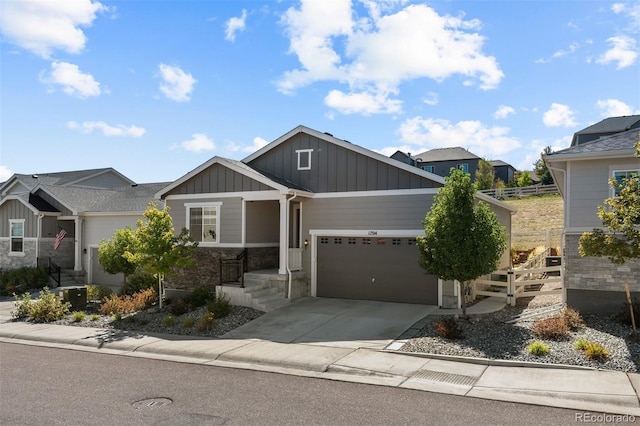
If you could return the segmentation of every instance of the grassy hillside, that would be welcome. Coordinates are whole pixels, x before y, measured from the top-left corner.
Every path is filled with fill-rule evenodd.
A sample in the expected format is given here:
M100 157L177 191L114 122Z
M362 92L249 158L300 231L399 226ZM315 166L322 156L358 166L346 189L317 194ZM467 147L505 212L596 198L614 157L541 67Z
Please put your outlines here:
M529 196L518 199L510 199L505 201L518 210L512 218L512 232L516 233L529 232L536 232L550 230L559 230L563 229L564 223L564 210L562 197L558 194L535 196Z

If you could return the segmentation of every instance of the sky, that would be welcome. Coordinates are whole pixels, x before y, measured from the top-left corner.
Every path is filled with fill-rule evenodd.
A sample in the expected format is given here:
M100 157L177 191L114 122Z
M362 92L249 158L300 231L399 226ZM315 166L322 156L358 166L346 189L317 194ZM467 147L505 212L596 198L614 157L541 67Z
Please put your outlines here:
M460 146L487 160L504 160L520 170L530 170L546 145L555 150L568 147L573 133L610 116L640 114L640 3L591 1L420 1L396 0L213 1L1 0L0 5L0 182L13 175L112 167L138 183L174 181L214 156L240 160L301 124L389 156L398 150L415 154L436 148Z

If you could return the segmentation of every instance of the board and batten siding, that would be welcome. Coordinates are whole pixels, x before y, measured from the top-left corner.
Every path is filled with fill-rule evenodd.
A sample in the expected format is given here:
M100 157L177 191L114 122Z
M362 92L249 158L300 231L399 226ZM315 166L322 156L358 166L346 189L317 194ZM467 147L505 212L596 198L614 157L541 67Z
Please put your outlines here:
M568 222L564 227L569 228L588 228L601 227L602 223L597 214L597 208L606 199L612 196L612 191L608 182L614 170L621 170L640 169L640 160L633 158L626 159L579 161L570 162L569 203Z
M166 204L170 209L170 213L176 233L180 232L182 228L188 228L186 221L186 209L185 204L201 204L213 202L222 202L220 213L220 222L218 225L218 233L221 244L241 243L242 235L242 200L240 197L216 198L213 193L211 198L183 199L167 199Z
M37 237L38 221L38 216L33 211L17 200L7 200L0 208L0 237L10 237L9 220L12 219L25 219L24 232L24 238L30 238Z
M425 178L324 140L304 133L299 133L248 163L254 169L294 183L300 187L315 193L357 191L387 190L437 187L441 185ZM298 170L298 155L296 151L311 149L311 170Z
M216 163L192 177L180 185L168 192L165 196L180 194L202 194L232 192L257 191L272 190L273 188L235 171Z

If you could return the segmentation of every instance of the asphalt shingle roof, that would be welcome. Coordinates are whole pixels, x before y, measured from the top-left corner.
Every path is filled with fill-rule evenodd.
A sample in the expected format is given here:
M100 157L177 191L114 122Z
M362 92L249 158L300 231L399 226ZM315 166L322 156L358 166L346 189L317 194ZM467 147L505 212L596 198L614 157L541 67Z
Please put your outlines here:
M471 159L476 159L481 158L476 155L461 147L451 147L449 148L439 148L430 150L416 155L412 155L412 158L421 159L423 163L442 161L449 161Z
M632 129L627 131L618 133L579 145L574 146L549 154L550 156L562 154L586 154L603 152L622 151L632 151L640 138L640 129Z
M578 134L585 134L604 133L619 132L627 130L640 121L640 115L632 115L628 116L610 117L603 120L575 133Z

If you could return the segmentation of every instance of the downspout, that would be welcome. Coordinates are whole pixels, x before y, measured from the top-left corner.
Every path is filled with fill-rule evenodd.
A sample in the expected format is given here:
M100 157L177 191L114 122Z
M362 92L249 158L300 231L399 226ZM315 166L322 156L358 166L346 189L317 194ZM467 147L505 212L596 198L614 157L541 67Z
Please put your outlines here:
M287 254L285 262L288 275L288 292L287 294L289 299L291 300L292 278L292 272L290 268L289 259L289 252L287 246ZM293 197L287 200L287 225L286 232L287 236L286 240L288 245L289 244L290 214L289 215L290 209L290 202L294 200L298 195L294 190Z

